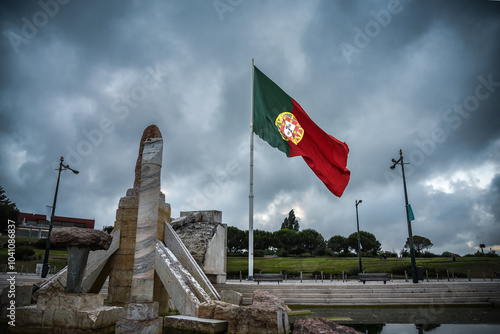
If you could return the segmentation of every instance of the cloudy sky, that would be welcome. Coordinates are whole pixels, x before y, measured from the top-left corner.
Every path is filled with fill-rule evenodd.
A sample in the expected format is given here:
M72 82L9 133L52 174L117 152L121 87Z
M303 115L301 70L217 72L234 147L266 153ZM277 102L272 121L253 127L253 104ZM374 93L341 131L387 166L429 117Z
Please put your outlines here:
M249 156L252 57L259 68L296 100L320 127L349 146L348 167L353 175L341 199L332 195L300 157L289 158L256 136L254 157L255 229L277 231L289 211L294 208L302 229L314 228L327 239L334 235L348 236L356 230L355 199L363 201L359 208L360 229L373 233L386 250L399 252L408 237L401 167L390 170L391 161L403 151L409 200L414 211L413 233L431 239L434 253L449 251L464 254L476 252L480 243L500 251L500 1L251 1L247 0L183 1L83 1L76 0L0 1L0 184L22 212L45 213L45 205L52 205L60 155L81 174L62 173L56 215L96 219L96 229L113 224L118 201L133 184L135 166L141 134L148 125L157 124L164 137L162 188L175 218L180 211L206 209L222 210L225 224L248 230Z

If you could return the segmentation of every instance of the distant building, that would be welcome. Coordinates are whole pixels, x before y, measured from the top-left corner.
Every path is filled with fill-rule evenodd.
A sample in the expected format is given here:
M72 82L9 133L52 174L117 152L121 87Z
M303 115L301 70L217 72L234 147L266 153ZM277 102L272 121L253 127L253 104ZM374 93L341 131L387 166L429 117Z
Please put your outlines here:
M16 235L20 236L42 238L47 237L50 223L47 219L46 215L40 214L20 213L18 220L19 224L16 228ZM63 227L71 227L88 228L93 229L95 224L95 219L85 219L68 217L54 216L53 229Z

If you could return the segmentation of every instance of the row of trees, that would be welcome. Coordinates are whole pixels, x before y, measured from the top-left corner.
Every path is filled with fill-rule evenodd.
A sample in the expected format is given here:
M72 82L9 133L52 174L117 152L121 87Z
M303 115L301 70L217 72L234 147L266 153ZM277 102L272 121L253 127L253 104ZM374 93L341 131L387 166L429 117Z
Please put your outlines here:
M321 256L325 255L340 256L352 256L357 254L358 244L358 236L357 232L353 233L347 237L336 235L327 240L318 232L313 229L307 229L300 231L300 225L292 209L283 222L280 230L273 232L258 230L254 230L254 255L259 256L275 254L279 256ZM248 247L248 231L239 230L238 228L230 226L228 229L228 237L227 244L229 253L241 254L247 251ZM378 256L381 251L381 244L372 233L364 231L360 231L360 236L363 256Z

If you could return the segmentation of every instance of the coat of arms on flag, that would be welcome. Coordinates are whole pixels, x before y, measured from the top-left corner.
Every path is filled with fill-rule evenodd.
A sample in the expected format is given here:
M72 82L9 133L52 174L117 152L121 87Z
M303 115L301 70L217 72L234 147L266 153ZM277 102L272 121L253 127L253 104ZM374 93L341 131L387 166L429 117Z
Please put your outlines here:
M304 133L304 129L302 128L297 120L292 113L285 112L278 115L276 119L275 123L283 139L287 141L291 141L296 145L300 142L303 137Z

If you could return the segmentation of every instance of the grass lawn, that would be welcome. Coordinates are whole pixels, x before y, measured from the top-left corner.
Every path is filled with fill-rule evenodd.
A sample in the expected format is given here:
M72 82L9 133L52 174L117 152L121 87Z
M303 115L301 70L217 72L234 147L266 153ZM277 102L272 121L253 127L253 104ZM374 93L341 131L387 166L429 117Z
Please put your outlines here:
M277 273L282 272L291 275L297 275L302 271L303 275L323 274L328 275L332 274L339 275L343 272L350 275L356 275L359 271L359 262L358 257L350 257L346 258L340 257L279 257L275 258L259 257L254 257L254 273ZM487 278L494 276L494 272L500 272L500 257L457 257L456 263L450 258L441 257L433 258L416 258L416 265L428 271L429 277L435 277L437 272L440 278L445 278L448 272L458 277L466 277L469 270L472 278L483 278L484 274ZM362 259L363 270L368 273L381 272L403 277L405 271L411 276L411 265L410 258L391 258L383 259L367 257ZM16 268L19 273L22 266L24 271L35 272L37 263L43 263L45 249L34 248L35 254L27 261L16 260ZM232 275L239 275L240 270L245 276L248 271L248 257L227 257L227 274ZM67 266L67 250L50 250L49 264L59 270ZM3 271L7 262L7 236L0 236L0 242L3 246L0 250L0 270ZM26 244L32 245L38 239L30 238L16 238L16 247Z
M21 272L21 267L24 273L27 269L30 274L36 272L36 263L43 263L44 258L45 254L45 250L38 249L34 249L35 254L30 258L32 259L28 261L24 261L16 260L15 263L17 272ZM51 268L55 266L57 271L63 268L67 265L67 250L50 250L49 255L49 263L51 264ZM8 249L3 247L0 251L0 270L3 271L5 266L7 263L8 254L7 256Z
M259 257L254 259L254 272L273 273L277 273L281 271L291 274L298 274L301 270L304 275L313 274L319 274L322 270L325 275L335 274L337 275L343 272L349 274L357 274L359 271L359 259L355 257L344 258L332 257L299 258L287 257L267 258ZM446 270L458 277L466 277L469 269L472 277L478 278L482 278L484 273L487 277L491 277L491 271L500 271L500 257L459 257L455 263L451 258L437 257L439 258L416 258L416 264L429 272L429 276L435 277L436 272L442 277L446 277ZM365 272L382 272L391 273L395 275L404 275L404 269L411 275L411 262L410 258L390 258L386 259L372 258L362 258L362 264ZM241 271L246 274L248 271L248 257L228 257L227 262L227 271L229 274L236 275Z

